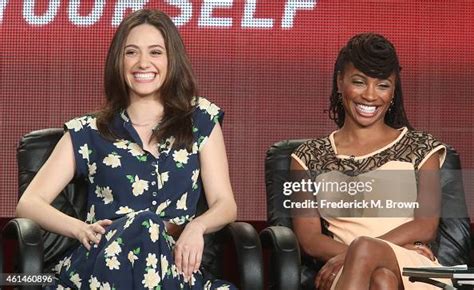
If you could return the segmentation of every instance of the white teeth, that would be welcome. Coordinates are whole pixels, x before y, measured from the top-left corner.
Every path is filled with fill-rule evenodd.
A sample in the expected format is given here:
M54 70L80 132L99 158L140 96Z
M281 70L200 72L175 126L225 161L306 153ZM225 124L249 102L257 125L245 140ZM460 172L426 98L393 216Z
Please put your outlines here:
M150 80L154 79L155 75L155 73L135 73L133 74L135 79L140 80Z
M357 108L361 111L365 113L374 113L376 111L377 107L375 106L371 106L359 104L357 104Z

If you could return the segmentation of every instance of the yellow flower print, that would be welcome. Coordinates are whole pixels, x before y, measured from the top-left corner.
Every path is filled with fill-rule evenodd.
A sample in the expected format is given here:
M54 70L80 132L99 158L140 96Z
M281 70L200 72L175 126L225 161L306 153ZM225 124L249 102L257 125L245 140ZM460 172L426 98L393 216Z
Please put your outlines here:
M166 256L165 255L161 255L161 267L162 279L164 279L168 271L169 263Z
M148 181L139 179L138 175L137 177L136 175L134 181L132 184L132 192L134 196L138 196L143 194L144 192L144 191L148 190L149 186L148 185Z
M88 144L84 144L83 146L80 146L80 149L78 151L81 155L83 159L85 159L89 161L89 156L91 152L92 154L92 149L91 151L88 147Z
M144 288L153 289L161 282L159 275L155 270L156 269L148 269L147 273L144 274L144 279L142 280L142 284L146 287Z
M132 209L127 206L120 206L118 211L114 212L119 215L126 214L133 212L133 209Z
M112 202L114 200L112 191L109 186L102 188L96 185L96 191L95 189L96 196L103 199L104 204L108 204Z
M157 254L148 253L146 260L146 265L147 267L151 267L155 269L157 267L157 263L158 261L156 255Z
M80 119L74 119L66 123L66 127L75 131L73 132L77 132L83 128L83 127L82 123Z
M106 265L110 270L114 270L114 269L118 270L120 267L120 263L117 258L116 256L111 256L113 257L106 258Z
M91 290L100 288L101 285L97 278L93 276L91 276L91 278L89 280L89 287Z
M103 187L102 192L104 204L108 204L112 202L113 200L112 190L111 190L108 186L104 188Z
M88 214L87 212L86 222L93 223L95 220L95 206L93 203L90 208Z
M116 234L117 230L115 229L116 230L109 231L105 236L106 240L108 241Z
M120 160L121 156L120 156L115 153L116 154L112 153L103 159L103 162L104 164L113 168L117 168L117 167L121 166L121 164Z
M176 163L177 167L182 167L183 164L187 164L188 160L188 156L189 154L187 150L185 149L181 149L176 151L173 153L173 158Z
M159 238L159 224L152 223L154 222L150 220L149 219L149 223L150 227L148 229L150 234L150 238L152 242L156 242Z
M81 284L81 279L78 273L76 273L70 277L70 281L78 288L81 288L82 282Z
M115 256L119 254L122 250L121 247L117 241L113 241L105 250L105 254L108 256Z
M134 143L130 143L128 146L128 151L132 156L137 157L135 156L140 156L144 154L145 154L141 147L138 144Z
M94 130L98 130L96 121L98 120L96 118L92 118L92 117L88 119L87 122L89 127Z
M137 260L138 260L138 258L134 253L133 251L129 251L128 255L128 259L132 265L132 266L134 265L134 261Z
M169 205L172 202L169 199L165 201L160 204L157 208L155 212L156 214L160 215L162 211L166 209Z
M193 169L192 178L191 176L192 183L192 187L193 189L197 189L197 182L199 175L200 170L198 169L194 170Z
M179 210L187 210L186 202L187 200L187 193L184 193L181 197L177 202L177 207L175 207Z
M93 164L88 164L88 170L89 174L88 175L90 183L94 183L94 177L92 177L96 174L97 170L97 167L96 163L91 163Z
M113 145L117 148L122 149L126 149L124 150L128 149L127 143L128 145L129 141L123 139L119 139L119 140L113 143Z

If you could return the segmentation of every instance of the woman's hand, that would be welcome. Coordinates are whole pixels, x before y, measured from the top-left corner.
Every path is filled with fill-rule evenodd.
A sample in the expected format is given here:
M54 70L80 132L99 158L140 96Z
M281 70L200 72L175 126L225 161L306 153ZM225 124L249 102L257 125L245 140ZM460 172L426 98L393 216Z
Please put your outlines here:
M174 252L175 263L179 272L183 274L186 282L189 280L194 272L198 271L200 266L203 252L204 244L204 240L203 236L205 232L205 228L202 224L195 220L187 224L184 229L175 245Z
M332 258L328 260L318 273L315 279L315 287L320 290L330 289L332 285L337 274L343 265L344 263L346 252L337 255Z
M104 220L100 220L92 224L83 223L83 225L78 231L75 236L77 240L79 240L89 251L92 244L99 244L102 236L106 232L105 227L109 226L112 222L111 220L105 219Z
M424 256L433 261L435 261L435 257L433 253L430 248L426 245L421 243L417 243L413 244L407 244L403 246L404 248L415 251L419 254Z

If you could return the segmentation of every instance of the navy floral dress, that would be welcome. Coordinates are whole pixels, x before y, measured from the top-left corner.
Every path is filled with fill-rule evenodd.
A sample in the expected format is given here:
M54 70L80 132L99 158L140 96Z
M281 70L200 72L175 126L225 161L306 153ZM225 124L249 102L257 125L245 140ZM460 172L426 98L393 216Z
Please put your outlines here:
M97 130L95 117L88 115L73 119L65 124L65 129L70 133L73 145L76 163L76 174L86 179L88 184L88 208L86 222L93 223L102 219L110 219L114 221L107 229L99 244L92 247L89 252L82 244L58 263L54 269L58 275L58 289L192 289L235 289L235 286L220 280L208 281L198 271L187 283L177 270L173 256L174 238L166 232L164 221L168 221L177 225L185 224L194 218L198 201L202 191L200 175L199 152L205 145L215 124L222 121L223 113L216 105L203 98L196 98L196 106L193 116L193 129L195 140L191 152L184 149L171 149L175 138L171 137L159 143L159 154L158 158L143 150L142 144L125 111L116 115L112 125L113 131L124 137L111 142L103 138Z

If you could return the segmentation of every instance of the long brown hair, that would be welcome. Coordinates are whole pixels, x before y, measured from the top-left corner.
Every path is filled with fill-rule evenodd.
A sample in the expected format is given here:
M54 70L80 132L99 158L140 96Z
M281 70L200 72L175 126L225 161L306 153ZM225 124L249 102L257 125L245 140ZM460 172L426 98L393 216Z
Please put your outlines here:
M345 120L345 111L340 98L337 87L337 82L338 74L343 74L347 64L352 63L354 67L371 77L383 79L387 78L394 72L396 80L393 102L390 106L390 110L386 113L384 121L388 125L394 128L400 128L404 126L413 129L409 122L404 108L403 97L400 75L401 68L395 48L391 42L381 35L373 33L364 33L353 36L340 51L334 66L333 81L333 85L330 100L329 116L336 124L340 129L343 125Z
M150 24L159 30L164 38L168 60L167 75L160 90L160 94L164 108L164 115L158 129L153 131L152 138L160 141L167 137L174 136L175 140L173 147L183 146L190 148L194 140L192 128L193 99L198 93L195 77L181 37L176 27L170 18L164 13L158 10L142 9L131 14L123 20L117 29L109 48L106 60L104 74L104 84L106 103L104 107L97 115L97 126L100 133L106 138L111 140L119 138L110 126L115 115L130 104L129 89L124 79L123 66L124 48L126 40L131 30L135 27L142 24Z

